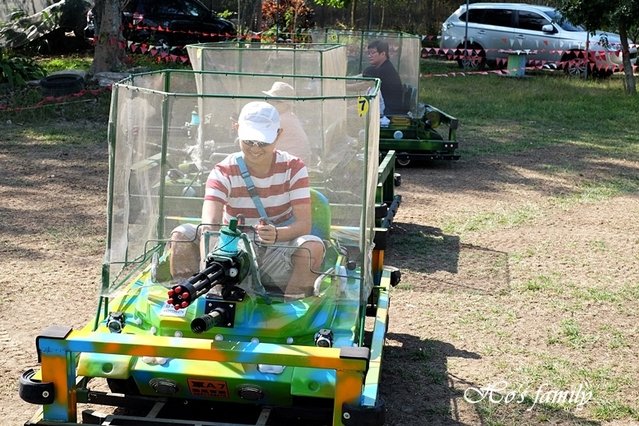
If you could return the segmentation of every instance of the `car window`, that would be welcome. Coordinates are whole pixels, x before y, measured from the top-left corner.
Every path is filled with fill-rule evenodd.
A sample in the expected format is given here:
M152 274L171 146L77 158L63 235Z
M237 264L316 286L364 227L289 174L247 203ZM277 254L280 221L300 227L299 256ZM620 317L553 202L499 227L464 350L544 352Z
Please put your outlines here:
M564 17L558 12L558 11L554 10L547 13L553 22L557 23L563 30L574 32L580 32L585 30L582 26L574 25Z
M137 1L130 1L124 5L122 10L128 12L133 12L143 14L148 13L153 11L153 0L139 0Z
M165 0L160 2L157 6L157 13L164 15L185 15L197 17L198 16L205 16L206 12L200 5L194 2L187 0Z
M468 18L468 22L475 23L498 26L512 27L512 21L513 11L509 9L470 9L468 12L461 15L460 20L464 21Z
M518 11L518 28L523 29L530 30L541 31L543 25L550 24L550 21L539 14L534 12L526 11Z

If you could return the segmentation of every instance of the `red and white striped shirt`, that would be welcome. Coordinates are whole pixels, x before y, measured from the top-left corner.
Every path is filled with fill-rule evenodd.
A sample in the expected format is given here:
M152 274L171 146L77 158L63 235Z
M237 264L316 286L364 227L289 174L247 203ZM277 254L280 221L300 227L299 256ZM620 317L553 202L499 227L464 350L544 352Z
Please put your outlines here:
M292 206L296 204L310 204L310 196L308 172L302 160L283 151L274 150L274 158L268 178L261 178L250 176L269 218L275 224L280 224L290 219L293 215ZM216 165L209 175L206 183L205 200L217 201L224 205L223 223L228 223L231 217L236 217L240 214L244 216L246 225L254 225L258 223L260 216L254 203L248 192L245 181L241 173L236 159L243 154L238 152L230 155Z

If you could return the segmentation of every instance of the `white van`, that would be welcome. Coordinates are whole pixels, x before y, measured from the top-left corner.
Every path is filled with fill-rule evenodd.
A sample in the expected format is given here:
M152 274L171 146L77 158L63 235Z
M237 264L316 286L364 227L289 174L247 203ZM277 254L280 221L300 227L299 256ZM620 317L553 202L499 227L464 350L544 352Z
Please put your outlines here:
M590 35L583 27L574 25L562 16L558 10L550 7L518 3L472 3L466 11L466 5L462 5L443 23L440 44L441 49L460 49L455 55L463 68L482 68L487 62L494 63L506 60L509 51L518 50L529 50L528 60L541 61L535 62L562 68L571 74L584 74L588 65L589 71L602 76L609 75L621 69L622 61L620 40L618 34L599 32ZM635 63L637 51L633 46L631 50L631 61Z

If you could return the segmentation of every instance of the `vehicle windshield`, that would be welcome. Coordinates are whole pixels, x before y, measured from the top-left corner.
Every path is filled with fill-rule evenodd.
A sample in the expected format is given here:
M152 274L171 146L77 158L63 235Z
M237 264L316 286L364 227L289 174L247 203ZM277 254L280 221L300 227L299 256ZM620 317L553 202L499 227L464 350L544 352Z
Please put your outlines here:
M305 75L338 76L359 76L369 65L367 45L378 40L387 42L389 50L389 59L397 71L404 86L414 89L414 93L419 93L419 66L421 54L421 39L416 35L399 32L381 32L315 28L311 33L313 43L306 43L287 45L263 43L229 42L201 43L187 46L190 61L194 70L264 73L279 73ZM418 114L416 102L411 105L414 114Z
M545 13L550 17L551 21L559 25L563 29L567 31L574 32L581 32L586 31L584 27L572 23L566 18L557 10L552 10Z
M378 81L373 79L175 70L166 70L132 76L114 85L109 127L110 171L107 248L103 270L102 295L111 295L133 279L170 287L172 277L162 273L164 250L173 230L185 224L199 226L207 178L215 165L239 151L236 126L238 115L243 106L252 101L284 102L292 112L307 135L310 157L305 161L311 193L312 223L328 242L324 261L316 272L325 275L332 284L351 274L343 268L345 255L356 264L357 283L372 285L372 253L375 228L375 197L377 184L379 123ZM260 283L269 291L283 286L284 277ZM245 246L256 239L251 227L241 228ZM292 91L282 96L267 92L284 82ZM370 289L358 288L347 296L355 300L368 294ZM261 292L261 287L249 283L247 291ZM212 234L219 233L219 224L215 224ZM149 269L157 268L151 281ZM264 248L254 243L256 253ZM268 265L258 265L260 270L266 270ZM291 249L282 243L282 251Z
M338 43L347 47L347 68L346 75L351 76L361 75L364 69L369 66L368 53L368 43L379 40L386 42L389 48L389 59L399 74L402 84L412 87L418 92L419 82L419 69L421 54L421 41L419 35L389 31L383 32L317 28L311 31L313 40L322 43Z
M286 74L307 75L336 76L342 77L346 76L346 47L338 44L312 43L307 43L295 45L287 45L272 43L255 43L233 42L227 42L199 43L186 46L190 61L194 70L199 71L224 71L250 73Z

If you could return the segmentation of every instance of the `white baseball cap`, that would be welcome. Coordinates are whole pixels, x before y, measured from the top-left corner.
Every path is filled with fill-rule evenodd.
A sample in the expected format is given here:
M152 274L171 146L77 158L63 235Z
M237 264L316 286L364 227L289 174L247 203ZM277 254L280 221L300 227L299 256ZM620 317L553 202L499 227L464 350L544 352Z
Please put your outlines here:
M275 107L268 103L259 101L247 103L241 110L238 120L238 139L247 141L252 140L270 144L274 142L277 136L280 125L279 113Z
M289 84L281 81L278 81L274 83L269 91L263 91L262 93L272 97L289 96L291 97L295 95L295 91L293 87Z

